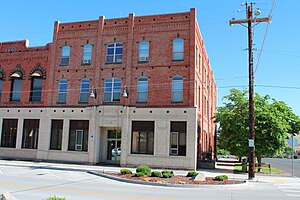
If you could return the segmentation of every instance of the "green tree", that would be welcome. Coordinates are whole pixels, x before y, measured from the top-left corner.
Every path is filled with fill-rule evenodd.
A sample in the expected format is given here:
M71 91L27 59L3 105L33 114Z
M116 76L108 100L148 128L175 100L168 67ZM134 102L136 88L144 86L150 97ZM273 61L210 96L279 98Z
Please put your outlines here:
M262 157L271 157L276 155L286 147L286 140L288 136L288 133L297 133L300 129L300 118L294 114L291 108L286 105L283 101L278 101L270 97L269 95L263 96L256 94L255 97L255 143L256 155L260 165ZM216 120L219 124L219 147L227 150L231 153L240 157L248 155L249 122L249 114L248 93L247 89L242 91L235 89L231 89L230 94L224 97L225 102L223 106L219 107L216 116Z

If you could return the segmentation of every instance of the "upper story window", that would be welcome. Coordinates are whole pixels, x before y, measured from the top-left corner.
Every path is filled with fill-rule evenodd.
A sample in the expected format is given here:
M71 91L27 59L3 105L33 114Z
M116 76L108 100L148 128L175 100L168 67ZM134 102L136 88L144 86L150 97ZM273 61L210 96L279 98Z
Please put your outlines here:
M82 80L81 79L80 94L80 100L78 101L86 103L88 102L89 95L90 81L91 80L86 79Z
M172 102L183 102L183 77L181 76L176 76L172 78Z
M115 43L111 44L108 44L107 46L106 63L122 63L123 46L123 44L119 43Z
M120 102L121 84L121 79L119 78L109 78L105 79L104 97L104 102Z
M82 64L91 64L92 52L92 45L88 44L86 45L84 45L83 49L83 53Z
M61 57L60 61L60 65L69 65L70 51L70 46L66 46L62 47Z
M172 59L175 61L180 60L184 60L184 40L182 39L176 39L174 40L173 41L173 54Z
M66 103L67 92L67 88L68 82L67 80L61 80L59 81L58 96L58 102L61 103Z
M21 97L22 85L22 75L18 72L16 72L11 75L11 88L10 97L10 101L20 101Z
M42 93L42 77L41 73L37 71L38 72L34 72L31 76L31 86L30 97L30 101L39 102L41 101Z
M144 42L140 42L139 45L139 62L144 62L149 60L149 42L147 41L142 41Z
M142 103L147 102L148 96L148 78L146 77L142 77L138 79L137 90L137 102L138 102Z

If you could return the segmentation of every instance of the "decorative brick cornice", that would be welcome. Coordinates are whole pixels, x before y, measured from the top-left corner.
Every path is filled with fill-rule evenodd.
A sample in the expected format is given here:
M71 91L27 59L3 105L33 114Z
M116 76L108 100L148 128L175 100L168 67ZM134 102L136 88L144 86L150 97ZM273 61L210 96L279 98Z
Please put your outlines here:
M39 71L41 73L41 77L42 79L46 79L46 72L44 68L40 66L40 63L37 63L35 67L30 71L28 78L28 80L31 80L32 78L32 74L37 71Z

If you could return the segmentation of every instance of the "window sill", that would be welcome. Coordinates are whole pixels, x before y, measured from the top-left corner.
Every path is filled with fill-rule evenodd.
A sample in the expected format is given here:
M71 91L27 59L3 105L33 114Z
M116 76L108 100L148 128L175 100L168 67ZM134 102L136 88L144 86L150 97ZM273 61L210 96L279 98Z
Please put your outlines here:
M138 153L131 153L130 156L154 156L154 154Z
M120 105L120 101L116 102L104 102L101 104L106 105Z
M122 64L122 62L114 62L110 63L104 63L107 65L118 64Z
M78 151L74 150L67 150L68 153L81 153L88 154L88 151L80 151L76 150Z
M181 62L185 60L183 59L177 60L173 60L172 58L172 62Z
M59 66L64 67L69 66L69 64L59 64Z
M81 63L82 66L90 66L92 64L90 63Z
M136 63L149 63L149 61L139 61Z
M182 104L184 102L182 101L171 101L172 104Z
M62 149L49 149L49 151L53 151L57 152L58 151L62 151Z
M66 102L55 102L58 104L66 104Z
M90 102L80 102L79 100L78 104L88 104Z
M147 104L149 102L145 101L147 102L142 102L136 101L137 104Z

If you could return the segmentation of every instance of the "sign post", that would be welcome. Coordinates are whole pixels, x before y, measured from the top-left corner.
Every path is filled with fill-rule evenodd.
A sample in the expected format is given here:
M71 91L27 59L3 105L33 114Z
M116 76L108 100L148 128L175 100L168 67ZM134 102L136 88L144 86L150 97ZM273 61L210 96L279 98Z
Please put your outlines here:
M292 137L289 138L288 142L289 146L293 147L292 148L292 177L294 177L294 147L297 146L298 146L298 140L292 136Z

